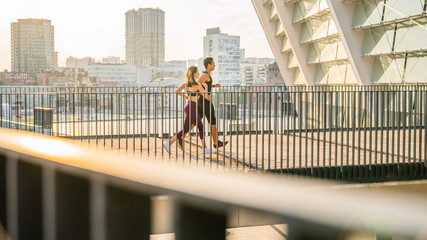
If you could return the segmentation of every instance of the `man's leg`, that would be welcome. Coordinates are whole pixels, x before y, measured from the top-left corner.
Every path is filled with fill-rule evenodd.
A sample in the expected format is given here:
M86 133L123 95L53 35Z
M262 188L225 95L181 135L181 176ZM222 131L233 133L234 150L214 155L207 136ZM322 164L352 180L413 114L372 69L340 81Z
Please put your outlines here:
M217 129L216 125L211 124L211 134L213 141L213 142L216 146L217 142Z
M214 108L212 104L210 104L210 108L209 115L211 127L211 133L214 147L216 148L225 146L228 142L229 141L225 141L223 142L218 140L218 133L216 124L216 120Z
M224 142L218 140L217 126L212 124L211 127L211 133L213 141L213 144L215 148L222 147L228 144L228 141L224 141Z
M211 135L213 142L214 145L218 144L217 143L217 132L216 123L215 112L213 104L210 102L206 102L205 109L205 115L211 127Z

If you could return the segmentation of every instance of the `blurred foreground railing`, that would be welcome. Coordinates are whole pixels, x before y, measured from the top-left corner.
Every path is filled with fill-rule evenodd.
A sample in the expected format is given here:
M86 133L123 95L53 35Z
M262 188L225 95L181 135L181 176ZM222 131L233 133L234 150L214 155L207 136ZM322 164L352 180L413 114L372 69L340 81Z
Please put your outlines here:
M79 140L88 144L124 152L131 152L185 165L201 166L211 169L268 172L305 175L317 178L350 180L355 181L376 181L427 178L427 137L425 130L427 123L427 86L293 87L276 86L272 87L231 87L212 93L211 99L215 107L219 139L229 141L228 145L212 154L202 154L202 149L195 130L184 140L184 152L173 144L170 156L161 145L183 128L185 99L173 93L174 88L41 88L4 88L0 99L2 116L0 120L1 126ZM208 121L204 118L204 134L209 148L214 149Z
M395 196L383 194L372 195L347 193L347 191L331 191L327 182L312 182L304 179L273 176L232 173L217 173L185 168L173 168L169 166L150 163L137 158L124 159L120 156L99 151L95 151L50 137L29 135L8 130L0 130L0 221L13 240L24 239L150 239L150 234L159 222L153 221L153 199L157 196L167 196L173 203L172 231L175 239L226 239L226 229L229 224L227 219L235 208L255 210L265 214L279 218L288 225L287 239L349 239L357 233L375 234L382 239L390 239L394 237L401 239L427 239L427 206L424 201L415 197L406 195Z

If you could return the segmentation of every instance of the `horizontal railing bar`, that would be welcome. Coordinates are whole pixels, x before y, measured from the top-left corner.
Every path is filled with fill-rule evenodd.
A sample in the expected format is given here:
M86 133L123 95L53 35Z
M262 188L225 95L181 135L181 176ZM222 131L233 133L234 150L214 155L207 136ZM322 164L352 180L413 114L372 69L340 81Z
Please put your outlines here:
M424 229L427 224L427 206L424 201L408 195L395 196L387 194L377 194L374 199L370 194L358 193L350 193L343 191L332 191L335 183L331 182L311 181L304 179L274 176L231 173L216 173L184 168L176 168L152 163L131 157L125 159L121 156L80 147L74 144L50 137L31 134L24 134L10 130L0 130L0 154L7 157L11 155L18 156L12 161L24 161L39 166L53 166L56 171L73 175L77 174L92 179L94 175L103 174L103 183L145 194L166 194L174 196L193 206L208 204L211 210L221 210L233 207L243 207L286 218L289 225L302 222L350 231L376 232L380 235L427 239L427 233ZM53 147L61 147L62 152L51 151ZM49 148L41 147L49 144Z

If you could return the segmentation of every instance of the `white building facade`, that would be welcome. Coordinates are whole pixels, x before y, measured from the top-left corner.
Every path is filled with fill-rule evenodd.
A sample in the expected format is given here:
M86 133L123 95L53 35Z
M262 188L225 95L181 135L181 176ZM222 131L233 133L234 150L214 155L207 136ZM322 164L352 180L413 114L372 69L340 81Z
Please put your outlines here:
M283 78L286 85L359 85L382 84L411 84L427 82L427 29L426 4L425 0L390 0L360 0L356 1L318 0L251 0L265 33Z
M169 61L161 63L159 67L151 67L137 68L137 86L145 86L152 85L154 81L156 85L159 85L159 82L163 82L164 79L168 79L173 78L183 79L186 71L187 65L187 61L183 60L172 60L174 61Z
M137 85L137 71L135 66L130 66L122 64L102 64L96 63L98 64L89 65L88 72L89 77L97 77L99 86L133 86Z
M183 60L171 60L173 61L168 61L160 64L158 71L166 75L171 76L178 77L182 76L183 77L186 71L187 65L187 61Z
M275 59L267 58L245 58L241 60L240 69L240 75L241 79L240 81L242 86L251 86L255 84L265 84L267 83L267 79L268 65L272 63Z
M187 61L187 67L192 66L198 66L199 64L199 59L190 59L188 60Z
M147 67L145 68L138 68L136 69L137 73L137 85L140 86L147 86L153 79L155 75L155 68L153 67Z
M106 57L102 57L102 63L111 64L120 64L121 62L120 57L113 56L110 56Z
M218 82L226 86L240 85L240 63L241 57L240 40L240 36L232 36L227 34L221 33L220 28L214 28L210 29L207 29L206 34L204 38L204 58L209 56L213 57L216 64L216 69L212 72L212 76L215 82Z
M203 58L198 58L200 59L191 59L187 61L187 68L191 66L197 66L200 73L201 72L205 70L205 69L203 65Z
M83 69L86 71L88 70L88 66L92 64L95 64L95 59L90 57L81 58L77 58L71 56L66 59L66 67L69 68L79 69Z

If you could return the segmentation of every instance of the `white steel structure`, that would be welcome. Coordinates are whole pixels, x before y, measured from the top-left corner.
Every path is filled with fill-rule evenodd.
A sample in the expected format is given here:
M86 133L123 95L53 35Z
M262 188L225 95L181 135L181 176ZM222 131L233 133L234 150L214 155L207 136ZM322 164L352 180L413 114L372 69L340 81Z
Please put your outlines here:
M286 85L338 85L402 84L427 83L427 29L426 0L252 0L253 4L267 37Z
M214 80L215 81L227 86L240 85L240 63L241 57L240 40L240 36L234 36L226 34L221 32L219 28L212 28L207 30L204 39L204 57L212 56L214 59L216 66L215 70L211 73Z

